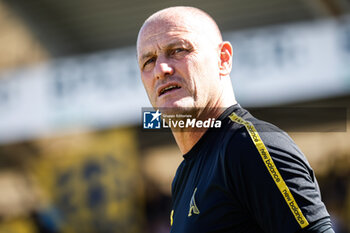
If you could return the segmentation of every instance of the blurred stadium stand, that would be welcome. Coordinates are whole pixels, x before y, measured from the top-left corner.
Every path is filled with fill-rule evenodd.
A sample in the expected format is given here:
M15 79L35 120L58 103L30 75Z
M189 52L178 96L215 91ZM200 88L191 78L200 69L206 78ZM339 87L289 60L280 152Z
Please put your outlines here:
M287 120L281 123L305 153L318 176L324 200L328 206L338 233L350 232L350 139L349 122L350 92L350 0L225 0L219 1L197 0L148 1L134 0L98 0L0 0L0 226L0 233L69 233L73 232L92 233L118 233L129 232L161 233L169 231L170 182L182 157L169 131L147 132L141 129L141 107L149 106L138 75L135 53L135 44L138 31L144 20L152 13L163 8L176 5L188 5L201 8L213 16L227 39L232 40L235 52L233 77L238 100L246 107L273 107L294 108L337 107L344 110L345 118L335 121L318 121L310 126L310 121L300 121L296 127ZM263 83L274 83L277 95L265 95L262 91L265 87ZM250 90L258 95L254 97L247 91L252 79L257 84ZM266 61L277 61L267 64L255 59L263 56ZM261 117L265 120L274 121L268 114ZM285 60L285 54L295 59Z
M177 0L171 1L150 0L145 4L142 0L122 1L104 0L100 2L92 0L57 1L45 0L34 0L30 1L20 0L2 0L22 18L31 31L45 47L53 57L57 57L98 51L133 45L135 44L137 33L144 20L155 11L173 5L191 5L200 7L214 17L223 31L227 31L276 24L297 22L329 17L337 17L350 12L350 4L348 0L267 0L261 1L257 0L235 1L226 0L215 2L206 0L186 1Z

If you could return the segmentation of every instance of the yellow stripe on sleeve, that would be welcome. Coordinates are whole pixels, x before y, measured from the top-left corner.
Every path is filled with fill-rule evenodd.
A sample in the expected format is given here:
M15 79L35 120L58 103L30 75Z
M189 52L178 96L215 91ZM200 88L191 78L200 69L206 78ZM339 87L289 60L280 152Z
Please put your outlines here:
M293 196L285 182L280 174L271 157L267 149L254 126L251 122L247 121L233 113L228 117L233 121L237 123L244 125L247 130L259 153L266 167L289 207L299 225L303 228L309 225L309 224L296 202Z
M174 225L173 224L173 220L174 210L172 210L170 216L170 226Z

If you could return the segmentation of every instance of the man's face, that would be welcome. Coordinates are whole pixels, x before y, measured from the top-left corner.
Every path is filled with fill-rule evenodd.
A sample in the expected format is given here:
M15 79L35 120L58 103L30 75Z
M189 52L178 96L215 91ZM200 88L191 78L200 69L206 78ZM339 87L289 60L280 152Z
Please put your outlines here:
M184 20L159 20L151 22L145 25L140 33L137 46L138 56L138 61L141 73L141 77L151 103L156 108L190 108L207 107L215 104L214 101L218 94L217 87L219 80L219 44L215 45L212 41L208 39L209 35L203 34L195 25L188 23Z

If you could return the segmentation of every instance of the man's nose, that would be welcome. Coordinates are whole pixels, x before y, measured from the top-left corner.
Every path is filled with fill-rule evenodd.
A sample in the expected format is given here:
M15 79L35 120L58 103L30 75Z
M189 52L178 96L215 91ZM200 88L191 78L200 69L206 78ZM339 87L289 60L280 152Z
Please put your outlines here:
M174 70L172 66L166 58L161 58L159 57L156 62L155 69L155 77L158 79L163 79L167 76L172 75L174 72Z

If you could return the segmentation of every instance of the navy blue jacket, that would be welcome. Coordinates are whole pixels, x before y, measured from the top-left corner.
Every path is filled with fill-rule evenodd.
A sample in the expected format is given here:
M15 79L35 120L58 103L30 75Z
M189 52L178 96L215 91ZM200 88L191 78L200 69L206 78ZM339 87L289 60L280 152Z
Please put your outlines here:
M222 121L221 129L209 129L187 154L177 170L172 186L172 194L173 202L171 214L171 233L212 233L216 232L229 233L260 233L333 232L328 214L325 206L321 199L320 191L313 171L304 155L286 133L269 123L256 119L247 111L237 104L228 108L218 119Z

